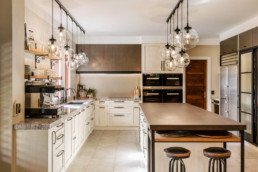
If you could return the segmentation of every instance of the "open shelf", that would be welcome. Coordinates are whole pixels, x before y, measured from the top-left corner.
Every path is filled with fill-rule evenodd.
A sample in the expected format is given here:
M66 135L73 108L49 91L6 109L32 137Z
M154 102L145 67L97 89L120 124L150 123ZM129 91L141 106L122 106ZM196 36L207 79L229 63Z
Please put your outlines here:
M241 141L239 137L232 134L232 136L227 138L221 138L217 139L211 138L202 137L195 135L190 135L188 136L175 138L171 137L165 137L160 135L156 133L155 136L155 142L239 142Z
M26 50L25 48L25 52L28 53L32 54L36 56L43 56L51 60L61 60L61 58L55 55L52 55L48 53L39 51L31 50Z
M62 80L62 77L57 77L59 76L54 77L46 75L39 76L25 75L25 79L33 78L34 79L47 79L58 80Z

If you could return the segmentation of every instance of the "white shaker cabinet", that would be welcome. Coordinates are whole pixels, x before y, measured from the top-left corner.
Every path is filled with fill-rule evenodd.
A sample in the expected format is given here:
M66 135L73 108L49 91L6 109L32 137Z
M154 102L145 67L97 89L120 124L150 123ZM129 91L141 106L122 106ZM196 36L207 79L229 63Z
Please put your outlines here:
M72 155L72 148L73 136L72 125L73 121L73 117L68 117L70 118L66 119L65 124L65 161L66 163L71 159Z
M107 102L105 101L97 101L95 104L95 115L96 113L95 118L96 118L95 121L96 126L107 126L108 124L108 118L107 109L108 111Z
M161 61L160 48L162 44L143 44L142 47L142 71L145 73L152 72L156 72L161 71Z

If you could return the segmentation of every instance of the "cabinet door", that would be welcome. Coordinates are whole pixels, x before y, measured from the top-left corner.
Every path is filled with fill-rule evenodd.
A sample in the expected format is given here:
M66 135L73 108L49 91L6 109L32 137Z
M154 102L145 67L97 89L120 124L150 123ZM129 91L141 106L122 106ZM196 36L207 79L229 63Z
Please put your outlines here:
M95 112L97 119L95 120L97 120L96 124L99 126L107 126L108 122L106 110L106 107L104 106L97 106L96 108L96 112Z
M228 39L221 42L220 47L220 54L223 55L224 55L236 52L238 51L238 36L233 36L235 37L228 38Z
M56 150L53 151L53 163L52 161L53 165L53 172L58 172L62 171L62 170L64 167L64 156L65 158L64 153L65 152L64 149L59 149L58 151Z
M138 107L134 107L133 109L133 113L134 123L133 121L134 125L135 126L139 126L139 122L140 108Z
M253 30L248 30L250 31L247 31L243 33L242 32L239 36L239 49L242 50L247 49L253 47Z
M72 138L73 140L72 133L72 123L73 117L71 117L67 119L65 123L65 162L68 162L70 159L72 155Z
M253 46L256 47L258 46L258 27L257 27L253 29Z
M161 62L160 47L161 45L156 44L158 45L152 44L154 45L144 45L143 48L143 71L146 72L156 72L161 71Z

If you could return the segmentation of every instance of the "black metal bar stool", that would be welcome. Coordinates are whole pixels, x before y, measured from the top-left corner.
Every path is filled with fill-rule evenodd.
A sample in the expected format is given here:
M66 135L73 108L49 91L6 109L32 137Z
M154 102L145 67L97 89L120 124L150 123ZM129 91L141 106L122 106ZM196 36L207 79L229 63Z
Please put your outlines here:
M209 172L215 172L216 169L216 172L224 172L222 171L226 172L226 159L230 158L231 154L232 153L228 150L223 148L217 147L209 147L211 148L204 149L203 152L206 157L210 158L209 163ZM222 170L223 168L223 171Z
M176 169L176 172L180 169L180 172L185 172L186 170L185 163L184 165L183 159L189 158L191 153L190 151L184 148L180 147L170 147L163 150L165 151L168 158L171 158L169 165L169 172L174 172L174 169Z

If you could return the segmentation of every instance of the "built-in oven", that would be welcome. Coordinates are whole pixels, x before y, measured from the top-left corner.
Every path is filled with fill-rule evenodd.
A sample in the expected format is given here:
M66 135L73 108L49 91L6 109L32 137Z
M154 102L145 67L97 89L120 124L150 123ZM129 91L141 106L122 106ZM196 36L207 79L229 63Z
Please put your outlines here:
M162 86L162 74L144 74L143 77L143 86Z
M143 102L162 102L163 99L162 98L163 94L162 96L163 93L162 90L143 90Z
M163 98L163 102L166 103L182 103L183 100L182 99L183 95L182 97L182 90L163 90L163 96L162 96Z
M183 75L181 74L164 74L162 78L163 80L163 86L182 86L183 84Z

